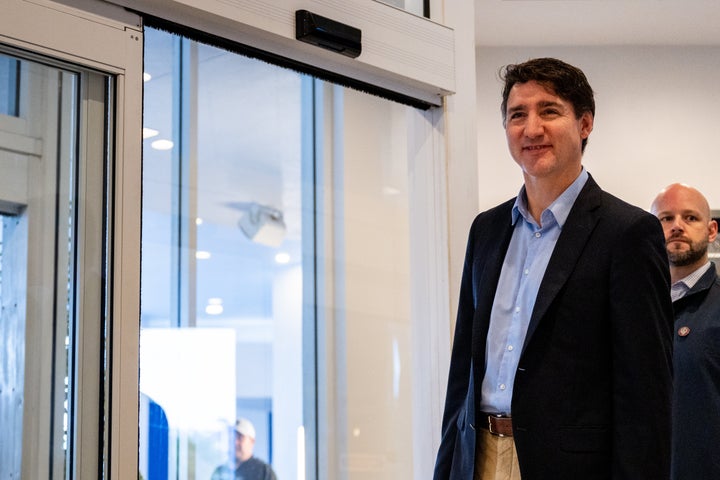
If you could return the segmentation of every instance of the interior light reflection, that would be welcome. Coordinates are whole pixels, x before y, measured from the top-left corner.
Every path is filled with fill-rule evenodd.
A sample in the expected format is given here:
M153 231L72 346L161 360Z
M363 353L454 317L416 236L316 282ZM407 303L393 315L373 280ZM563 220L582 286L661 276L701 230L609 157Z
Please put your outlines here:
M169 150L173 148L174 144L171 140L163 139L159 139L152 142L151 145L152 148L158 150Z

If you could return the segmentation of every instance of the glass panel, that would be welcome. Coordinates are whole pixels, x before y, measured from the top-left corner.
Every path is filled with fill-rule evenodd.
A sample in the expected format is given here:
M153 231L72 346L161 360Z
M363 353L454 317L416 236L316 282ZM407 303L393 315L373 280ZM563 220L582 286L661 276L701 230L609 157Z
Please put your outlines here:
M236 469L234 422L243 417L253 424L255 434L253 456L272 465L279 478L298 478L298 433L303 427L301 199L301 75L156 30L146 29L144 124L141 347L140 471L144 478L172 477L209 479L220 465Z
M412 367L412 327L410 309L408 118L410 107L309 79L296 73L152 29L145 30L146 63L143 216L140 467L143 478L226 478L238 465L232 424L241 416L255 424L254 456L271 464L278 478L373 479L414 478L414 434L424 434L421 412L415 411L413 397L422 394L423 379L415 377Z
M26 254L22 246L27 241L16 242L14 238L25 236L21 228L17 234L15 227L19 225L10 215L0 215L2 226L0 233L0 339L2 346L0 354L0 421L3 426L0 436L2 440L0 450L0 478L20 478L23 434L22 424L23 414L22 403L24 388L25 335L24 300L21 296L26 280L26 269L21 266L27 261Z
M77 156L80 125L81 74L47 60L21 59L8 54L0 57L3 90L6 112L18 117L0 117L0 210L2 222L2 252L0 258L1 293L0 348L0 422L2 428L0 446L0 478L68 478L74 475L79 449L74 447L81 433L78 420L81 382L77 373L82 360L80 319L85 305L101 302L80 286L78 268L86 267L94 272L83 277L90 282L100 284L99 253L95 263L80 255L75 246L83 239L86 250L91 243L78 227L81 212L86 198L75 189L79 173ZM83 371L100 371L100 362L83 364ZM95 412L95 425L90 428L97 434L99 418ZM98 236L103 237L99 226L92 225ZM93 324L101 324L103 320L93 315ZM101 120L100 139L105 138ZM92 377L96 389L99 376ZM99 459L94 455L95 472ZM88 405L98 403L96 396Z
M424 16L429 17L428 6L429 0L377 0L383 3L397 7L405 10L418 16Z
M19 60L6 55L0 54L0 114L12 116L19 116L19 106L18 102L19 92L18 86L19 68Z
M347 365L348 405L348 462L349 478L374 480L413 479L412 383L409 272L409 225L406 111L410 108L361 93L346 90L344 98L345 165L344 190L346 273L347 344L344 350Z
M329 388L328 396L337 400L327 408L338 412L327 419L330 438L326 443L321 437L319 448L329 456L327 479L413 479L413 434L424 434L413 429L414 399L423 380L412 377L412 328L410 312L408 152L407 118L411 109L361 92L335 87L333 91L334 116L326 119L332 124L326 131L335 132L332 146L324 152L333 158L325 168L334 175L332 199L323 206L333 215L323 229L332 231L333 255L325 269L331 271L332 285L324 290L318 303L332 306L320 319L320 329L329 340L326 353L320 355L326 377L319 380Z

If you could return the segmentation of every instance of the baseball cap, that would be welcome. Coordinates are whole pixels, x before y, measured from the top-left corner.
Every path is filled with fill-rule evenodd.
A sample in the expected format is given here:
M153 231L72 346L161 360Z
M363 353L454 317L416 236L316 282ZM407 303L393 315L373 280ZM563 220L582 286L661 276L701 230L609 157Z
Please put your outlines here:
M236 422L234 428L237 433L254 439L256 435L255 429L252 423L247 419L243 418L239 418Z

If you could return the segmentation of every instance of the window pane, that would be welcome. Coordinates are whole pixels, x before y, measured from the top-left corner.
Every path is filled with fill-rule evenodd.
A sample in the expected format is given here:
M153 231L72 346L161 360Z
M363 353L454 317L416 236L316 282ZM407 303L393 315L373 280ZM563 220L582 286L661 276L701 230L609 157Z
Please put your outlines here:
M414 409L414 398L423 379L413 378L412 357L412 328L410 312L409 217L407 116L410 108L363 93L335 87L333 95L336 107L330 131L343 132L334 136L333 163L327 167L336 177L331 204L327 207L333 211L332 235L333 241L332 286L319 301L333 306L322 320L321 325L330 341L327 354L322 360L330 377L327 381L337 401L337 414L328 430L334 438L319 448L328 450L328 479L413 479L413 435L423 435L425 430L415 431L413 423L418 413Z
M378 0L385 3L405 10L416 15L421 16L426 15L426 4L428 0Z
M271 464L279 478L298 478L298 432L303 425L301 199L301 75L160 31L146 29L146 73L151 79L145 83L145 132L156 135L145 139L143 177L141 384L141 420L140 469L145 479L164 472L186 478L210 479L217 466L235 463L233 426L237 418L249 419L255 430L254 457Z
M19 106L18 102L19 94L18 82L19 74L19 60L6 55L0 54L0 114L12 116L19 116Z
M408 117L413 109L366 94L329 85L277 67L149 28L146 32L145 132L144 167L142 289L140 470L145 478L181 475L190 478L211 478L218 465L229 464L228 473L235 468L233 422L240 417L252 420L256 434L254 455L272 465L279 478L368 479L414 478L414 435L426 432L413 398L422 394L424 381L412 367L413 341L410 308Z
M104 222L86 221L103 217L103 204L106 127L111 129L112 121L107 119L106 94L110 80L100 74L80 71L74 66L32 56L20 58L10 53L0 58L4 73L14 69L13 74L3 76L4 98L22 99L23 108L11 107L22 115L0 116L0 215L2 226L0 258L0 426L0 478L75 478L87 471L97 472L101 467L102 406L101 389L103 345L97 345L106 320L101 309L105 293L103 278L108 278L103 259ZM85 169L91 155L92 169ZM81 149L79 143L81 138L86 142Z
M412 379L409 274L409 227L406 110L410 108L353 91L345 91L345 211L347 267L347 362L349 445L349 466L352 479L413 479Z

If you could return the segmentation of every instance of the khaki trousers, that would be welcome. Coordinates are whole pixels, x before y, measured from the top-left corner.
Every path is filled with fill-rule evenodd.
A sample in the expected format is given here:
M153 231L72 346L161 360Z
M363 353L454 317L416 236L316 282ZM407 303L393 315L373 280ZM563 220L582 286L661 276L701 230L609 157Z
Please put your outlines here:
M491 434L488 430L480 429L478 439L478 448L475 455L476 460L474 480L521 480L519 465L513 437L502 437Z

